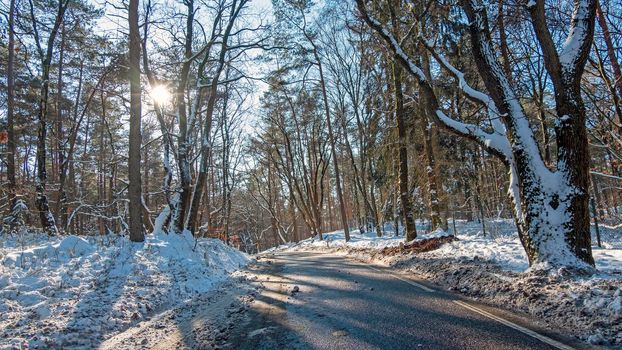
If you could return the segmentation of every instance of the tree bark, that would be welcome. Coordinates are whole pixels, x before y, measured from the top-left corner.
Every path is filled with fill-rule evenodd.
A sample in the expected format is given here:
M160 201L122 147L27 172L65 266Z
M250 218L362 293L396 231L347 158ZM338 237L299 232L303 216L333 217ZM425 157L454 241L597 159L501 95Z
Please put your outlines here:
M397 127L398 145L397 159L398 157L398 186L404 224L406 232L405 239L408 242L417 238L417 233L414 215L410 198L410 194L408 176L408 157L406 141L406 133L404 99L402 87L402 70L398 62L394 61L391 65L393 82L395 111L394 110ZM399 26L395 11L395 3L390 7L391 25L396 36L399 40ZM397 208L397 202L393 204ZM396 236L398 231L396 227Z
M186 29L186 33L184 45L184 59L175 96L175 100L177 108L177 117L179 124L179 132L177 152L177 157L179 172L180 192L178 202L175 203L175 208L172 223L172 230L180 234L185 228L185 222L190 203L192 193L190 167L190 146L188 138L188 124L187 109L185 97L189 73L191 65L193 34L194 15L195 13L193 0L189 0L185 2L187 8ZM196 99L199 100L202 94L202 89L198 88Z
M430 212L431 230L435 230L438 228L443 226L443 221L441 216L441 212L437 182L436 170L436 166L434 154L432 135L432 125L428 120L428 119L424 112L420 120L421 130L423 134L425 158L426 158L426 173L428 186L429 208Z
M16 189L17 191L15 159L17 147L15 141L15 134L14 107L15 103L14 88L15 66L14 68L15 56L15 4L16 0L10 0L8 28L8 51L7 74L7 132L8 136L7 145L7 166L8 194L9 212L12 212L16 201Z
M397 62L391 63L393 74L393 82L395 101L395 117L397 126L398 140L398 189L405 229L406 230L405 239L408 242L417 238L417 232L415 222L414 214L410 197L408 174L408 157L406 141L406 130L405 119L404 98L402 88L402 73L401 68Z
M38 132L36 158L37 160L37 173L36 188L37 198L36 202L41 224L44 231L51 235L56 235L58 232L56 225L55 219L50 209L49 203L46 192L47 176L47 152L46 148L47 134L47 121L48 115L50 66L53 55L54 45L59 28L63 21L65 12L68 4L68 0L59 0L55 21L48 38L45 53L42 48L33 6L32 1L30 1L30 11L37 48L42 64L42 83L40 91L38 111Z
M128 192L129 200L129 230L130 240L134 242L140 242L144 241L144 233L142 213L143 208L142 201L141 171L141 97L140 74L140 57L141 45L138 22L138 10L139 0L130 0L128 17L129 27L129 61L130 105L129 156L128 160L129 186Z
M581 40L575 53L562 52L562 57L552 44L552 37L547 27L543 0L539 0L529 10L536 35L543 52L546 66L554 85L556 109L558 120L555 130L557 143L558 171L565 175L569 185L576 190L565 199L556 194L551 200L550 204L555 210L563 201L565 206L564 214L568 219L562 226L564 237L573 253L580 259L593 266L594 262L591 247L589 207L590 161L587 132L585 125L586 113L581 94L581 79L593 40L596 11L599 3L595 0L576 1L569 36L582 30L583 38L568 38Z

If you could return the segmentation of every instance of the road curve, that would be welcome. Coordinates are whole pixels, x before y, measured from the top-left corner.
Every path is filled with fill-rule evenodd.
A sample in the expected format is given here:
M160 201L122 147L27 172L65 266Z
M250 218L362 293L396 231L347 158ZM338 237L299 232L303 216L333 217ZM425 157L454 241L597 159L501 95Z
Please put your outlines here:
M260 281L265 288L245 314L244 320L235 326L224 348L235 349L473 349L509 350L526 349L571 349L588 348L567 339L533 330L538 328L524 318L510 317L513 322L508 321L507 313L459 300L456 295L436 289L419 281L340 256L309 252L282 252L261 259ZM297 285L299 292L292 292Z

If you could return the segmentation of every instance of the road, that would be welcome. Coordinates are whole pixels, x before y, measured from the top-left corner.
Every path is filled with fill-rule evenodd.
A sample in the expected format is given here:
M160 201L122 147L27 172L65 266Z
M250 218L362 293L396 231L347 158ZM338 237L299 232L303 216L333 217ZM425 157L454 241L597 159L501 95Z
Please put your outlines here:
M156 316L106 340L99 348L105 350L140 349L256 349L260 350L301 349L350 349L354 350L377 349L475 349L479 350L556 349L589 349L587 345L542 329L537 321L462 299L457 295L387 269L355 261L346 257L316 252L281 252L273 255L263 255L240 276L229 281L210 293L198 297L177 308L167 310Z
M470 302L461 301L456 295L442 291L396 273L339 256L308 252L288 252L266 257L263 262L265 275L261 279L265 288L246 312L244 320L235 326L225 348L234 349L476 349L563 349L586 348L568 339L559 340L559 336L550 334L544 335L535 322ZM299 292L291 292L297 285Z

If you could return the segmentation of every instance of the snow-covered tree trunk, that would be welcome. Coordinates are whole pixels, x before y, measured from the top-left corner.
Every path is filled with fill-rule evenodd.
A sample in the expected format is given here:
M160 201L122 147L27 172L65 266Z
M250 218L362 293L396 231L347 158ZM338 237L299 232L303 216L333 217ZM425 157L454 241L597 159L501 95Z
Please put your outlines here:
M529 1L528 6L549 73L554 83L558 121L556 129L558 148L557 169L551 170L546 167L519 97L514 90L494 51L485 6L481 0L462 0L461 5L469 20L470 38L475 62L488 94L472 89L464 79L464 75L434 50L432 42L423 40L424 44L441 66L455 77L461 90L471 99L487 107L492 132L478 125L464 123L451 118L441 109L430 80L404 50L389 30L380 22L368 14L364 0L357 0L358 7L366 22L383 38L396 57L417 80L426 107L436 122L448 130L482 145L487 151L503 160L511 172L509 193L514 203L514 212L520 238L532 266L536 265L545 267L560 266L580 267L594 264L591 249L588 212L589 158L585 125L585 112L580 93L580 80L593 37L595 1L576 1L568 37L559 55L544 21L544 1Z
M554 85L557 120L555 130L557 145L557 172L566 186L563 191L552 196L549 206L554 209L559 199L559 207L562 218L559 229L563 234L573 253L580 259L592 265L594 264L591 249L591 243L589 209L589 178L590 162L587 132L585 125L586 113L581 94L581 78L590 50L593 38L597 0L575 1L575 5L568 36L559 53L555 47L546 23L544 0L537 0L534 5L533 0L527 4L534 30L543 52L546 67Z

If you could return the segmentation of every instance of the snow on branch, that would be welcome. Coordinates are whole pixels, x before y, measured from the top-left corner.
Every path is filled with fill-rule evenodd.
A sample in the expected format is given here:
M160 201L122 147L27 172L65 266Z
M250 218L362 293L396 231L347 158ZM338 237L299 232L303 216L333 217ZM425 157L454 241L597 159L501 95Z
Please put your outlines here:
M506 128L500 120L500 114L491 97L488 95L471 87L466 80L463 73L448 62L446 58L438 53L434 48L431 42L427 40L422 40L424 45L436 60L438 62L457 79L459 88L470 98L479 102L486 106L489 117L494 130L497 133L504 136L506 135Z
M497 152L497 155L501 155L506 163L510 162L512 158L511 146L505 134L491 133L486 132L480 127L476 125L458 121L448 116L442 111L442 110L438 109L436 111L436 116L442 124L463 135L468 135L476 139L480 143L488 149L492 149Z
M553 37L547 26L547 20L544 0L530 0L526 7L530 14L533 27L537 39L543 52L545 53L544 57L547 70L551 77L556 89L561 89L563 82L562 78L564 77L570 81L575 81L580 78L584 66L589 54L594 28L594 20L596 9L596 0L584 0L574 1L574 8L567 37L561 48L560 52L558 53Z
M595 0L583 0L581 1L575 1L575 6L572 17L569 33L562 47L560 55L560 63L564 72L574 72L577 66L585 61L586 44L589 51L591 32L594 28L590 28L595 14Z
M415 75L419 82L425 82L427 80L423 71L403 50L400 44L393 34L379 21L375 18L367 13L365 6L362 0L357 0L357 2L359 9L363 15L366 22L379 33L386 43L387 42L395 55L411 73Z
M521 163L529 164L529 169L535 170L533 176L540 177L552 174L541 157L539 148L520 101L498 61L495 52L491 39L486 8L480 0L463 0L461 5L469 20L473 53L479 72L483 79L487 89L504 119L505 125L511 133L511 139L512 149L523 157Z
M491 118L497 125L493 127L497 133L489 133L484 130L478 125L461 122L449 117L440 109L438 101L430 83L422 69L405 52L396 38L380 21L368 14L363 0L357 0L358 7L365 20L382 38L388 45L390 50L394 53L396 59L401 62L406 69L416 77L422 91L422 95L430 100L426 102L427 107L431 109L431 117L440 124L451 131L474 141L486 148L489 152L498 156L507 164L512 163L512 155L510 145L505 133L505 129L497 119L498 114L497 109L488 96L473 89L468 85L464 79L463 74L453 67L445 60L447 66L453 68L454 74L462 75L462 79L458 78L460 88L468 95L476 99L481 101L488 106L489 112L493 112L495 117Z

